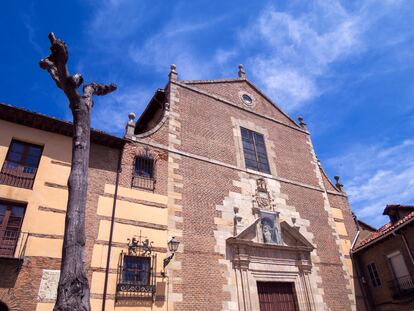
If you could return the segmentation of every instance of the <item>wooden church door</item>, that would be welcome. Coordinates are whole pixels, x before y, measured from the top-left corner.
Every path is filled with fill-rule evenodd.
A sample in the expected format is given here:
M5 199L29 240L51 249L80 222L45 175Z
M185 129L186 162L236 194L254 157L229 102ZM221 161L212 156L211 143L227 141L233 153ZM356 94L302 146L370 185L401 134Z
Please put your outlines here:
M258 292L259 297L260 311L299 311L298 307L295 293L294 284L289 282L257 282Z

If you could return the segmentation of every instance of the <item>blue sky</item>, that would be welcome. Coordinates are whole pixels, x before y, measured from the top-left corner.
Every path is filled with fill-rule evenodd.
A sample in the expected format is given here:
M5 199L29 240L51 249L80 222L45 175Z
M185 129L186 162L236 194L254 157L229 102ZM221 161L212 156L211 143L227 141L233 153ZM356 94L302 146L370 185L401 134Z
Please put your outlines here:
M0 101L70 120L70 112L64 94L57 89L47 73L39 69L38 61L49 54L48 32L53 31L69 45L70 55L69 66L72 73L81 72L86 81L115 82L119 87L118 91L106 97L95 99L92 126L121 136L129 111L140 114L155 90L165 86L170 64L175 62L181 79L206 79L236 77L238 63L244 63L248 77L294 118L302 114L310 129L317 154L330 177L339 174L351 201L351 205L358 217L377 227L388 220L380 214L387 203L414 204L414 58L414 2L409 0L355 1L324 0L316 1L154 1L123 0L91 1L10 1L2 3L0 23L0 52L1 86Z

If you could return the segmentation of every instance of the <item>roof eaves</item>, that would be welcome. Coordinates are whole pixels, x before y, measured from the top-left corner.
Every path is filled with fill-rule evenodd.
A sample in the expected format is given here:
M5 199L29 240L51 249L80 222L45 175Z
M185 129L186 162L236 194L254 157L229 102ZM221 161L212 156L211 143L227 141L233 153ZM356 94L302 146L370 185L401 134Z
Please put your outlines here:
M72 136L73 128L73 123L65 120L59 119L55 117L32 111L28 109L15 106L0 102L0 119L10 122L15 123L34 128L66 136ZM125 143L127 141L120 137L112 135L103 131L91 128L91 141L98 144L112 146L110 147L121 148ZM20 116L25 115L25 118ZM41 122L35 122L37 121L43 121Z
M414 220L414 211L413 211L395 224L388 227L384 229L382 229L391 223L386 224L382 227L375 232L374 232L369 236L358 244L352 251L354 253L363 249L383 239L391 234L396 231L399 230ZM379 233L379 235L372 238L374 234ZM383 230L385 232L380 232Z

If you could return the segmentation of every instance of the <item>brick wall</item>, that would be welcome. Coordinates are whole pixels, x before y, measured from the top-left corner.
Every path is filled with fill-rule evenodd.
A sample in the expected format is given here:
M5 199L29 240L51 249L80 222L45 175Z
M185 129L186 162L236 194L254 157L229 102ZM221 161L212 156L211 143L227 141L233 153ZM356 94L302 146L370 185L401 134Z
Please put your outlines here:
M224 302L230 299L229 293L222 291L227 283L225 278L226 268L218 262L223 259L217 251L218 238L214 239L214 230L218 230L216 218L222 217L215 207L223 202L230 193L241 193L240 189L232 185L240 181L239 172L244 170L237 162L237 148L235 141L233 119L239 120L266 130L268 134L268 143L272 145L272 153L268 147L269 161L273 162L275 169L272 173L275 178L282 179L280 192L283 197L287 197L286 203L296 209L304 223L309 223L308 230L316 249L317 256L313 256L315 272L319 275L318 288L314 291L322 294L325 305L332 310L350 310L354 302L350 298L353 293L349 284L349 278L345 277L343 257L341 253L339 236L333 227L332 215L328 214L330 197L322 196L325 190L317 174L312 147L308 142L308 134L268 102L245 82L235 83L176 85L179 101L172 104L180 124L179 143L173 147L190 156L180 156L178 162L179 168L174 171L183 178L183 186L180 190L182 211L176 215L182 217L182 224L178 224L182 231L183 253L177 255L177 260L181 261L181 269L174 274L183 280L175 285L176 293L182 293L183 299L174 305L174 310L222 310ZM332 197L332 204L344 212L344 221L350 235L354 236L355 230L346 197ZM252 108L245 109L240 99L240 94L244 91L253 96L257 104ZM236 104L232 105L221 101L220 96ZM261 113L277 120L276 122L260 116ZM206 90L210 94L204 94L191 87ZM196 159L200 155L204 160ZM249 113L249 109L256 113Z

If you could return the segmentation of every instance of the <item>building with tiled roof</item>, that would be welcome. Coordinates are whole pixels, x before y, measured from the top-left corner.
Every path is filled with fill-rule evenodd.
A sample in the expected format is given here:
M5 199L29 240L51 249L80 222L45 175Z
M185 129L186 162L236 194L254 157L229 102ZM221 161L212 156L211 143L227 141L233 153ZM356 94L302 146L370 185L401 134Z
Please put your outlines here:
M384 225L377 230L374 230L363 223L359 222L359 232L352 249L353 260L362 290L362 295L368 309L373 310L414 310L414 206L410 205L389 204L384 210L383 214L389 216L390 222Z

